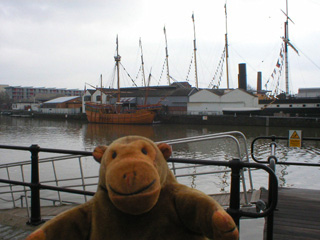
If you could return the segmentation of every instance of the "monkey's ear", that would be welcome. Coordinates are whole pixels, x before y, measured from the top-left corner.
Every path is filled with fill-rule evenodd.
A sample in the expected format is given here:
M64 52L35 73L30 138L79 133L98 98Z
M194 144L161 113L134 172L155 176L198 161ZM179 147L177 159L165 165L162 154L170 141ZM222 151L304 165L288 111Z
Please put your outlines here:
M157 145L160 150L162 153L165 159L168 160L172 153L172 149L171 146L167 145L169 144L164 143L160 143Z
M102 157L105 151L107 150L108 146L97 146L94 150L92 154L94 158L97 162L101 163Z

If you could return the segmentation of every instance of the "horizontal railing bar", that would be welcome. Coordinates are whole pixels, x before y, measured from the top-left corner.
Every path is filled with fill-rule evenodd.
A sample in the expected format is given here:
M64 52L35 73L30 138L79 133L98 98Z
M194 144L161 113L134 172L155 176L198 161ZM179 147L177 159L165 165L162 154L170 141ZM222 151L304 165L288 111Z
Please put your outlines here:
M286 165L301 166L305 166L316 167L320 167L320 163L307 163L291 162L284 162L278 161L277 164L280 165Z
M222 170L220 171L205 172L197 173L193 173L185 174L175 175L176 178L181 177L186 177L195 176L202 175L213 174L220 173L231 172L231 170Z
M69 155L64 158L56 158L52 157L52 159L50 158L39 159L39 163L45 163L55 161L53 162L59 161L63 161L72 159L76 159L80 157L83 157L83 155ZM27 165L31 165L31 164L30 160L24 160L26 161L21 161L13 163L2 164L1 163L0 168L15 167L23 165L23 166Z
M57 153L71 154L75 155L92 156L92 152L85 151L73 150L56 149L46 148L39 148L38 151L40 152ZM33 149L30 147L15 146L9 145L0 145L0 148L6 149L17 150L30 151Z
M80 203L70 201L62 200L61 201L58 199L53 199L40 197L40 200L46 201L50 201L54 203L57 202L64 204L78 204ZM20 195L25 198L26 198L26 197L25 195ZM31 196L27 196L27 198L30 198L31 200Z
M17 190L2 192L0 192L0 194L16 193L27 192L25 191L29 191L31 190L26 190L20 189L22 190Z
M80 185L73 185L59 186L62 188L68 188L77 187L81 188L79 187L85 187L96 186L99 184L97 183L88 183L90 184ZM25 190L23 189L19 190L17 190L2 192L0 192L0 196L2 194L15 193L30 192L30 190L28 189ZM20 186L18 185L14 186L16 187Z
M254 150L255 142L261 139L267 139L273 141L271 142L275 142L277 140L284 140L289 141L288 137L268 136L259 136L261 137L257 137L252 141L251 146L251 156L254 161L258 163L266 164L270 162L268 160L266 161L259 160L255 157L254 152ZM309 163L291 162L286 161L288 162L278 161L276 158L276 164L283 165L301 166L312 167L320 167L320 163ZM320 141L320 138L310 137L302 137L301 139L302 141L306 140L313 141Z
M0 179L0 182L11 184L26 186L31 187L29 188L35 187L39 187L37 188L43 189L54 190L64 192L75 193L77 194L92 195L93 197L94 193L95 192L85 191L79 190L69 189L62 187L51 186L49 185L35 184L24 182L22 182L11 180Z
M72 189L68 189L68 188L52 186L48 185L44 185L40 184L39 187L41 189L53 190L63 192L73 193L76 194L80 194L92 196L96 193L95 192L87 191Z
M173 169L178 170L184 169L195 168L206 167L206 165L204 164L194 164L192 165L185 165L180 167L176 167Z
M83 179L80 177L76 177L78 178L68 178L56 180L52 180L40 181L43 183L52 183L59 182L74 181ZM98 176L94 177L90 177L91 179L94 178L98 178ZM85 177L84 179L90 179L86 177Z

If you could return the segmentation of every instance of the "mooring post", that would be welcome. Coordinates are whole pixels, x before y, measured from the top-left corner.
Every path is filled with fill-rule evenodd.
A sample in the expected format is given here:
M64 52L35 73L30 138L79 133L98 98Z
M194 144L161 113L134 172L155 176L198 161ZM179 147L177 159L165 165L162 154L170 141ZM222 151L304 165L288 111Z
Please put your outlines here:
M227 210L227 211L231 216L234 220L237 226L239 231L240 231L240 168L241 170L240 163L241 163L239 159L234 159L230 161L231 165L230 164L231 170L231 181L230 200L230 206Z
M31 216L27 224L34 225L38 225L42 223L40 205L40 189L39 184L40 186L39 177L39 158L38 154L41 148L37 145L32 145L30 146L31 158L31 209Z

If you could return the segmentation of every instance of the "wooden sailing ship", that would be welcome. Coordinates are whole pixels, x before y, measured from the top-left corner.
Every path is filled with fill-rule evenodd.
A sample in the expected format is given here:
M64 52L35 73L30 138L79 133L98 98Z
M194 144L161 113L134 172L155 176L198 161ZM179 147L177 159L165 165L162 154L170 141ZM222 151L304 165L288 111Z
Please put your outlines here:
M86 114L87 118L90 123L120 124L152 124L156 115L156 112L162 107L161 104L143 105L139 105L133 108L122 107L121 99L119 66L121 59L118 50L118 37L117 40L117 54L115 57L116 66L117 70L117 101L115 105L110 104L106 104L93 102L86 102ZM102 92L102 86L101 88L101 94Z

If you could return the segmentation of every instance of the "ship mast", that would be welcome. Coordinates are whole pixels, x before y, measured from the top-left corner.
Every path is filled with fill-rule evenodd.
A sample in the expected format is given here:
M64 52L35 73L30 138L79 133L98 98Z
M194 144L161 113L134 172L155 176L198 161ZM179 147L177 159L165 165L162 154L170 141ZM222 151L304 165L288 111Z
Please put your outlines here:
M285 15L286 16L286 20L284 24L284 37L282 38L284 42L284 49L285 67L285 79L286 91L286 95L289 95L289 71L288 54L288 46L290 46L299 56L299 53L297 49L290 43L289 36L289 31L288 27L289 19L294 25L294 22L289 18L288 13L288 0L286 0L286 12L282 11Z
M117 54L114 58L116 62L117 72L117 87L118 91L117 98L117 103L120 103L120 72L119 65L121 60L121 56L119 55L118 48L118 36L117 34L116 43L116 54Z
M284 42L285 46L284 50L285 64L285 79L286 91L286 95L290 94L289 93L289 74L288 57L288 43L289 39L288 28L288 18L289 20L288 13L288 1L286 0L286 20L284 24Z
M227 85L227 89L229 89L229 61L228 44L228 39L227 22L227 6L225 3L225 25L226 29L225 38L225 46L226 62L226 71Z
M102 93L103 95L102 86L102 73L100 76L100 87L101 85L100 94L101 94L100 98L100 102L102 105Z
M193 26L194 34L194 55L195 71L195 75L196 87L198 90L198 82L197 67L196 52L197 51L196 44L196 36L195 27L194 12L192 15Z
M146 88L146 82L145 75L144 66L143 53L142 46L141 37L139 40L139 44L141 51L141 59L142 69L143 83Z
M166 54L166 58L167 74L167 79L169 86L170 84L170 79L169 68L168 55L169 57L168 52L167 37L166 32L166 28L164 27L165 42L166 46L165 50Z

